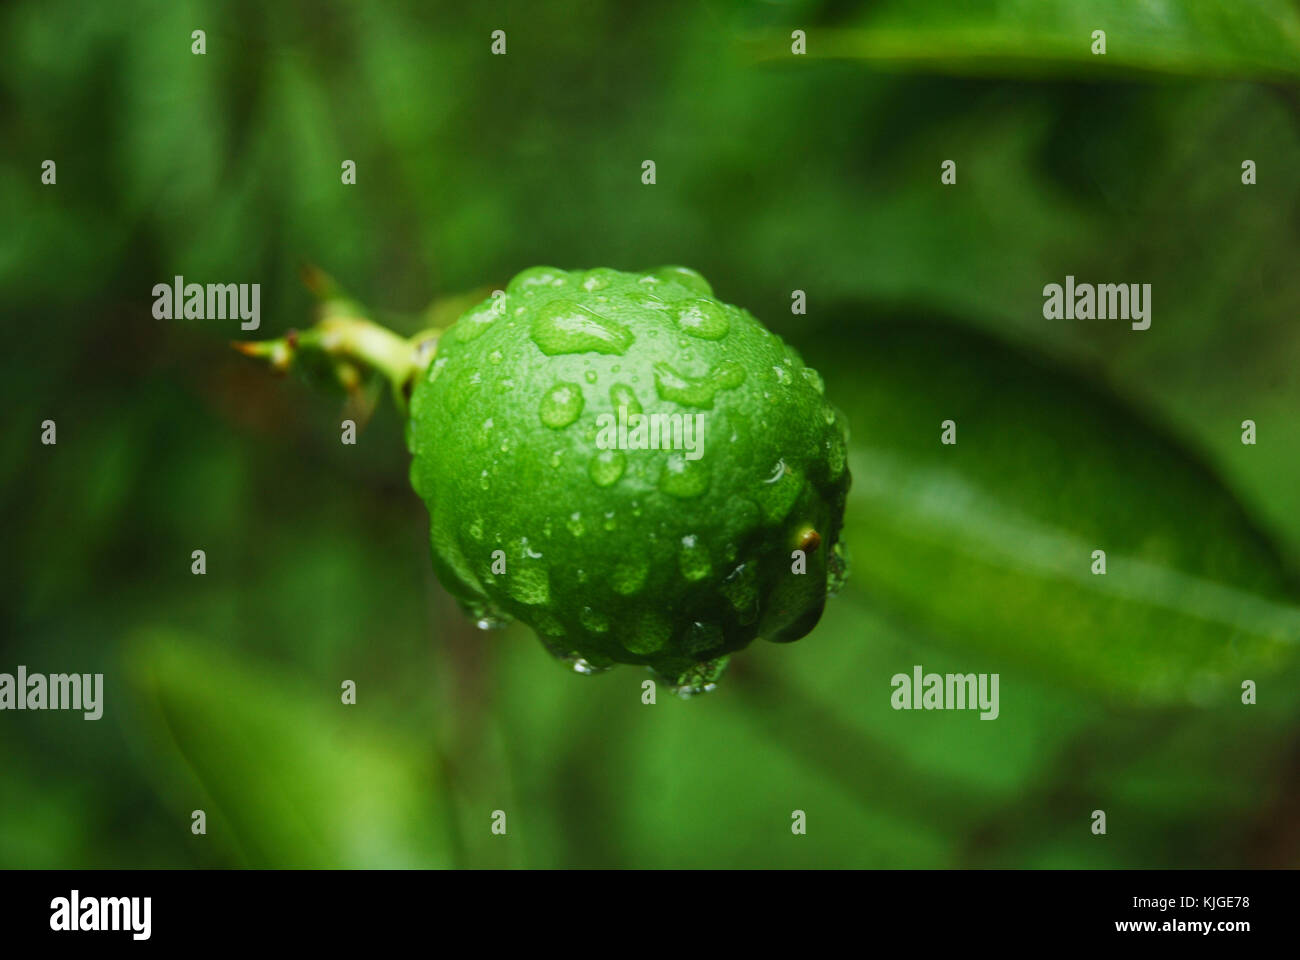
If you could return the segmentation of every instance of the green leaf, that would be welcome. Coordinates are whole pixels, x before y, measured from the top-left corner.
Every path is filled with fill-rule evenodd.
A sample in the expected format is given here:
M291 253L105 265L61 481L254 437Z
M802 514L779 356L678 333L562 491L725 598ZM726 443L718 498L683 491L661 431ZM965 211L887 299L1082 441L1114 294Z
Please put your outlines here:
M920 322L869 325L837 342L834 357L808 356L824 373L829 395L846 409L852 433L850 461L854 479L846 519L853 592L970 651L976 672L990 658L1031 667L1054 680L1145 704L1209 701L1293 663L1300 627L1294 573L1220 480L1178 442L1118 398L1053 363L1023 354L969 330ZM955 421L957 444L941 444L941 422ZM1106 551L1106 574L1092 573L1096 549Z
M945 73L1005 76L1078 75L1099 78L1148 74L1290 80L1300 76L1300 9L1285 0L1179 0L1153 5L1121 0L1099 0L1086 4L1061 0L952 0L920 4L906 0L889 0L872 4L853 22L822 27L806 21L789 25L806 29L808 57L860 59L885 68L927 70ZM788 30L752 40L756 54L766 59L788 59L791 43ZM1094 31L1105 31L1105 54L1093 53Z
M204 644L169 633L151 633L132 645L127 656L132 689L153 719L156 740L170 740L201 783L204 792L185 791L185 777L174 776L171 786L179 815L176 830L188 830L191 809L206 809L210 837L195 838L219 849L235 847L238 859L251 866L285 868L421 868L450 866L452 859L452 827L432 744L414 741L404 731L381 728L365 716L364 691L355 705L342 705L339 688L310 689L286 676L287 666L268 662L256 667L223 651L219 643Z

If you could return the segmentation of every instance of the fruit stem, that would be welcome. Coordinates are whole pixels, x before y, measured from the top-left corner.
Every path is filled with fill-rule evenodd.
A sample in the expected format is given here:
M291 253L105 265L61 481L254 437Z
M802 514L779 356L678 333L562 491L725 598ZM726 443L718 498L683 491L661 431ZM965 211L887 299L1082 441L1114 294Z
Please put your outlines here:
M332 365L340 382L352 392L358 388L358 366L378 372L389 382L396 403L403 416L407 415L410 392L416 379L433 359L441 329L431 326L407 339L370 319L365 308L347 296L330 277L315 267L304 270L304 282L320 300L318 321L304 331L291 330L283 337L259 341L235 341L230 345L243 354L264 360L278 373L286 373L300 356L313 353L326 357Z

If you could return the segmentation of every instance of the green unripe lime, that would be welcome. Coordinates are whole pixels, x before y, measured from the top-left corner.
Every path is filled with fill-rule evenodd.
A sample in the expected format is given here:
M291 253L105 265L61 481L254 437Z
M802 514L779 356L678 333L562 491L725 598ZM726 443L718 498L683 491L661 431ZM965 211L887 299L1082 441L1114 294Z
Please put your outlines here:
M484 627L516 618L532 627L552 651L587 673L617 663L646 664L686 692L708 687L729 654L757 638L792 641L810 632L843 571L839 536L848 484L844 428L816 372L745 310L717 301L704 277L681 266L634 274L605 269L569 272L540 266L517 274L504 292L465 313L439 340L436 358L412 391L408 429L412 485L429 509L434 563L441 582Z

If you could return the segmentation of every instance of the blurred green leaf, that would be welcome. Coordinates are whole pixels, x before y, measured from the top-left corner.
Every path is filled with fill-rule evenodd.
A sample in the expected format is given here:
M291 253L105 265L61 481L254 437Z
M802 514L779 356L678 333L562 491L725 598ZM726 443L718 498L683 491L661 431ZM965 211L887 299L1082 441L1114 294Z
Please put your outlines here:
M229 828L246 865L261 867L443 868L452 864L453 831L437 771L439 765L432 744L413 740L407 733L382 728L365 716L366 690L359 692L357 705L342 705L339 688L308 689L286 676L284 664L240 662L178 634L165 632L148 634L130 646L126 659L134 693L152 707L159 734L169 738L202 784L216 809L207 809L209 833ZM177 830L188 830L189 810L204 807L204 800L197 796L178 806Z
M918 624L986 655L1002 655L1044 671L1056 680L1149 704L1205 700L1292 663L1300 633L1295 577L1268 537L1247 516L1229 489L1192 454L1122 401L1068 371L964 329L932 322L869 325L837 342L835 356L808 357L824 371L829 395L846 409L852 432L850 461L854 479L845 523L854 572L850 589L871 601L894 606ZM957 444L940 444L941 422L955 421ZM1107 573L1093 575L1093 550L1106 551Z
M870 5L847 25L808 30L808 56L869 60L874 65L976 75L1044 75L1077 74L1093 76L1143 73L1267 79L1295 78L1300 75L1300 10L1286 0L1171 0L1157 5L1121 0L1097 0L1084 4L1067 0L945 0L921 4L907 0L885 0ZM761 41L762 53L773 58L789 56L789 33ZM1092 53L1094 30L1106 33L1105 56Z

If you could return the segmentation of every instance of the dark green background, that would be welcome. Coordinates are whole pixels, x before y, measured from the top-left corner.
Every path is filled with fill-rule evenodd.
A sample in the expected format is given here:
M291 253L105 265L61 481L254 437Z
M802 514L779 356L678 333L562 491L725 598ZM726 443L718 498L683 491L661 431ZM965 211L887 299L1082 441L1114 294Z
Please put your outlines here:
M0 270L5 336L0 462L4 506L1 670L104 672L105 718L50 712L0 714L0 866L1239 866L1300 864L1299 610L1300 411L1300 12L1286 0L1043 2L365 3L23 2L0 11ZM810 637L739 654L714 695L641 705L642 672L627 667L590 680L564 672L523 629L478 635L432 578L425 511L408 487L400 420L385 402L352 448L338 443L339 398L276 379L227 348L235 322L153 320L150 288L180 273L193 282L260 282L264 336L311 321L301 264L316 263L407 333L431 301L504 282L521 268L690 264L800 348L851 420L854 481L847 527L854 577ZM1001 717L891 711L889 676L925 669L1001 673ZM1069 273L1083 281L1152 283L1152 326L1042 319L1042 287ZM958 421L958 446L938 445L940 420ZM794 27L808 31L808 57L788 54ZM490 31L507 30L508 55L489 56ZM190 835L192 809L209 812L208 836ZM358 682L358 705L339 705L341 680ZM1109 552L1106 578L1087 572L1096 548ZM808 292L808 316L790 315L791 290ZM1241 680L1259 683L1259 705L1240 704ZM58 446L39 444L43 419L57 420ZM1090 54L1091 30L1107 30L1107 56ZM508 836L488 833L494 809L507 811ZM939 184L944 159L958 161L958 185ZM207 550L207 576L189 573L194 548ZM44 159L58 162L58 185L40 185ZM1108 835L1090 834L1092 810L1108 813ZM207 55L189 53L194 28L207 30ZM357 185L340 185L342 160L357 161ZM1258 163L1258 185L1240 183L1242 160ZM794 809L807 811L808 835L790 834ZM1258 423L1258 445L1239 442L1245 418ZM640 184L643 160L657 162L657 185Z

